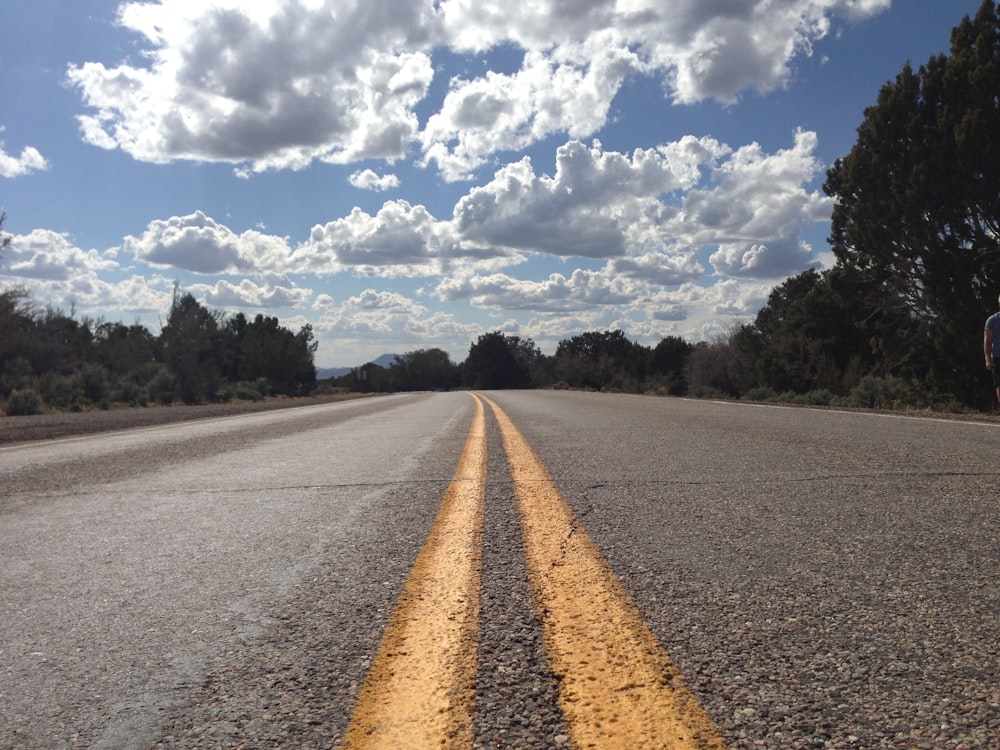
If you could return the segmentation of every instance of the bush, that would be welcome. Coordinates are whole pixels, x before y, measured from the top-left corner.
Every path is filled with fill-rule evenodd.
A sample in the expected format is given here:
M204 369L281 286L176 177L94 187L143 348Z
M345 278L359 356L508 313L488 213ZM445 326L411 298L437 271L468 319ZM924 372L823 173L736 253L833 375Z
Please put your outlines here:
M805 394L806 403L810 405L821 406L829 406L835 401L836 397L832 392L827 389L824 388L820 389L815 389L810 391Z
M850 393L847 400L850 406L866 408L884 409L891 409L912 404L914 394L904 381L892 376L881 378L866 375Z
M159 370L149 383L148 389L149 397L161 405L171 405L177 398L175 390L176 384L174 377L164 368L160 366Z
M59 375L51 372L42 375L38 381L39 395L48 406L53 409L67 411L82 411L87 402L80 379L74 376Z
M257 388L252 385L244 383L241 383L236 385L233 395L234 398L238 400L249 401L259 401L263 399L263 396Z
M127 404L131 407L135 407L139 406L144 407L149 405L149 396L146 388L130 380L120 380L115 385L111 392L111 398L113 402Z
M32 389L21 389L12 391L6 402L5 411L8 416L24 416L37 415L41 413L41 400L37 392Z

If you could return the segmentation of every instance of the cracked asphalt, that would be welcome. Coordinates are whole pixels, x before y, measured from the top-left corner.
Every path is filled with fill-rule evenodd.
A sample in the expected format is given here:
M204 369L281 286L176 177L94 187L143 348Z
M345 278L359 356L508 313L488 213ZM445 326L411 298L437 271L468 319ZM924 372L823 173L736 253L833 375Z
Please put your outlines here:
M0 448L0 746L16 748L332 747L341 736L373 651L456 466L472 413L471 398L460 393L401 396ZM942 420L615 395L556 392L490 392L523 433L700 702L733 748L1000 748L1000 471L995 460L1000 434L993 420ZM495 425L490 421L475 747L567 747L524 564L513 489Z

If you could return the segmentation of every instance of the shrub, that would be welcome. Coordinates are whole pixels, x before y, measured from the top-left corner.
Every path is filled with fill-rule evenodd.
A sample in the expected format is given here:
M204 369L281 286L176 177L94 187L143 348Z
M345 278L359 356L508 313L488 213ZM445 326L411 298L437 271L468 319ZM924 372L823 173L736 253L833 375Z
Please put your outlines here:
M42 375L38 381L39 395L48 406L53 409L67 411L82 411L87 402L80 379L74 376L59 375L50 372Z
M263 396L259 390L251 384L241 383L236 385L233 395L235 399L247 401L259 401L263 399Z
M148 406L149 402L149 396L146 388L130 380L125 379L117 382L111 392L111 398L113 402L127 404L131 407Z
M878 409L883 408L890 409L912 404L914 395L905 381L891 376L883 378L871 376L865 376L851 392L848 397L848 404L857 407Z
M24 416L37 415L41 413L41 400L37 392L32 389L19 389L11 392L6 402L5 411L8 416Z
M805 400L807 404L818 406L828 406L832 404L836 397L832 392L824 388L811 390L805 394Z
M165 368L161 367L149 383L148 389L149 397L161 405L168 405L173 403L177 398L175 390L176 386L175 379Z

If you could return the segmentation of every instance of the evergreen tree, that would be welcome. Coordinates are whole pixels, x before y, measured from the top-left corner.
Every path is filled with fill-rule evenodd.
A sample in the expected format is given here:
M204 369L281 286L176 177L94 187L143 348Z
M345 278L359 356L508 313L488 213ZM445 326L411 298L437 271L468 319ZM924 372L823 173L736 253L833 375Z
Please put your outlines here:
M497 389L516 388L525 388L531 386L535 368L542 358L542 354L531 339L523 339L517 336L509 336L500 332L491 332L482 335L471 345L464 369L465 384L475 388Z
M175 379L181 399L186 403L198 403L213 400L217 397L225 361L223 337L220 327L220 314L209 310L202 305L189 293L182 294L176 287L167 322L163 327L160 338L165 363Z
M993 0L985 0L973 20L967 17L952 32L950 56L935 56L915 72L908 63L896 79L882 87L876 104L866 110L855 147L829 170L824 190L836 200L832 222L831 245L841 267L856 276L859 301L884 336L876 344L889 360L900 364L898 374L919 376L934 388L972 401L980 387L969 371L981 359L977 335L1000 290L1000 77L1000 18Z

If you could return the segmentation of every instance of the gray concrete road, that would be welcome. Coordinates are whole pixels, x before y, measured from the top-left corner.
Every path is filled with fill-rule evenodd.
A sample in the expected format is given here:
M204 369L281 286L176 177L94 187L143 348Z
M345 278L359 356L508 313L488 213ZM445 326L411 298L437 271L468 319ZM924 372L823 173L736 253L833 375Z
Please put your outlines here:
M0 747L328 747L340 736L386 619L452 477L472 417L472 398L456 393L391 397L0 449ZM530 442L652 629L733 748L1000 748L1000 429L995 425L642 397L554 392L490 392ZM509 473L494 422L490 420L477 747L561 747L564 741L526 588Z
M377 513L381 499L403 487L432 514L451 475L468 426L472 400L464 393L438 397L406 396L313 407L0 449L0 730L0 747L148 747L154 741L158 715L187 699L185 692L205 678L207 666L217 655L239 651L274 624L274 610L312 576L314 569L352 546L359 516Z

